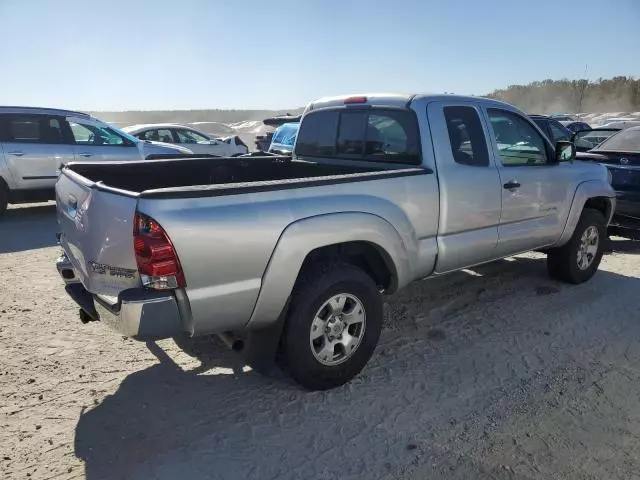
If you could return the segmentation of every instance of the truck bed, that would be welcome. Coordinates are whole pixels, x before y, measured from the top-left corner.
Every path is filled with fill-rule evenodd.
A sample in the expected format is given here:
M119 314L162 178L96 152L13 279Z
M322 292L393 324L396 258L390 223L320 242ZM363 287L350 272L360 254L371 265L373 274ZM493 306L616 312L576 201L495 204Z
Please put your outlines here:
M419 173L421 169L401 167L391 168L380 165L371 166L341 165L294 160L289 157L266 156L264 157L245 157L189 158L119 162L81 163L71 163L65 168L93 182L123 191L148 197L163 197L199 195L227 195L239 190L245 193L249 190L267 190L302 187L314 183L319 184L352 181L404 174Z

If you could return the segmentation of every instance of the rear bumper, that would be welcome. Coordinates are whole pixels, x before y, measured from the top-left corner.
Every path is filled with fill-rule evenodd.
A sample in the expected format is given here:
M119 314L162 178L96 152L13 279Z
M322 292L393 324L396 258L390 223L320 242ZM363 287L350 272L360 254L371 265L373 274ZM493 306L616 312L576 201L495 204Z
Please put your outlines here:
M115 304L111 304L87 291L77 278L69 260L64 255L57 260L56 265L59 272L66 284L65 289L68 294L91 319L104 322L120 334L140 340L147 340L173 337L184 332L181 315L175 295L170 291L155 291L147 289L131 289L121 292Z

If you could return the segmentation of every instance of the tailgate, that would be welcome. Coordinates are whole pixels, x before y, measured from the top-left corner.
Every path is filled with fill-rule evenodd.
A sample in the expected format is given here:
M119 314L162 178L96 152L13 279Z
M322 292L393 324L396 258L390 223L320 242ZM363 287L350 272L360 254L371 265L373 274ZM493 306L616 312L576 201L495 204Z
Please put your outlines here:
M74 268L79 279L89 292L110 297L117 296L121 291L141 285L133 248L133 223L137 202L136 197L117 194L100 188L83 177L63 171L56 184L56 203L61 245Z

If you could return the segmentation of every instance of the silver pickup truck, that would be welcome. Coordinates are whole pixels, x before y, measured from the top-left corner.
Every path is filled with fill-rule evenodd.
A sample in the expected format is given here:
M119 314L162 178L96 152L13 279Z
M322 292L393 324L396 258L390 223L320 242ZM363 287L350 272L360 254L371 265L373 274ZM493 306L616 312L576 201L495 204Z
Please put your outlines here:
M550 276L575 285L590 279L597 270L615 200L605 166L572 160L576 149L569 141L552 145L531 120L516 108L498 101L448 95L369 95L321 99L310 104L303 115L293 157L263 157L167 160L136 162L71 163L64 168L56 186L60 242L65 252L56 264L68 292L80 306L82 321L101 320L125 335L140 339L219 334L228 339L244 337L247 350L258 360L277 358L295 380L308 389L327 389L344 383L360 372L374 351L382 326L382 294L393 294L413 280L443 274L533 249L546 252Z

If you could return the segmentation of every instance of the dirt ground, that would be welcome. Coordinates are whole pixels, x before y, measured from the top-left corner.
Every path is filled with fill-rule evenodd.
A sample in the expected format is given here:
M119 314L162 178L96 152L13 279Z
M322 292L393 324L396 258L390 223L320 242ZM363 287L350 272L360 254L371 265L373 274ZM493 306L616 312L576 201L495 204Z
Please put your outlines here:
M122 338L99 324L82 325L55 272L55 213L52 205L11 208L0 223L0 476L4 479L44 478L133 479L467 479L625 479L640 478L640 246L618 239L591 283L569 287L547 279L543 255L520 256L437 279L419 282L389 300L386 306L386 328L376 353L361 375L348 385L332 391L307 393L284 378L265 378L244 367L240 357L210 339L178 346L171 340L146 344Z

